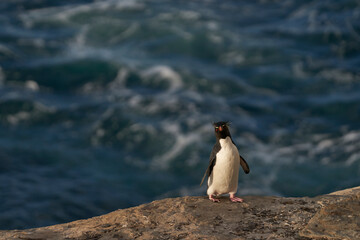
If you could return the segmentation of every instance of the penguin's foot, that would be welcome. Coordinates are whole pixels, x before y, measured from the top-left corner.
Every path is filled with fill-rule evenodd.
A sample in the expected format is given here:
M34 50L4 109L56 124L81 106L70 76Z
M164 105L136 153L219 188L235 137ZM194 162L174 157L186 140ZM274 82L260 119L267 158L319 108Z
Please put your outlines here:
M243 202L243 199L236 197L235 194L230 194L230 198L231 202Z
M213 195L209 195L209 199L214 202L220 202L220 200L213 197Z

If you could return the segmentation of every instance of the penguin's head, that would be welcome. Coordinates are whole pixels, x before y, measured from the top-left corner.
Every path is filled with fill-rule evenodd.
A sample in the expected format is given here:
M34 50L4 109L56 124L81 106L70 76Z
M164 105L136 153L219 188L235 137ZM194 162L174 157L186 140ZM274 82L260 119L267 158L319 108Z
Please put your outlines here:
M223 121L214 123L213 124L215 130L215 134L217 139L223 139L229 136L230 137L231 137L229 129L229 122L226 122Z

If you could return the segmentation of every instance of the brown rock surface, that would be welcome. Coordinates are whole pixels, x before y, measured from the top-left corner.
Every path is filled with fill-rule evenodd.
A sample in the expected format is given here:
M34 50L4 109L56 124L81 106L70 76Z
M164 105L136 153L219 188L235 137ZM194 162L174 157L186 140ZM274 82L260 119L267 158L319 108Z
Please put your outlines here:
M115 211L108 214L84 220L75 221L69 223L39 228L23 230L10 230L0 231L0 239L92 239L360 239L360 188L355 188L345 191L312 198L288 198L264 196L252 196L244 197L245 203L231 203L228 198L222 198L220 203L213 203L205 197L184 197L160 200L145 204L136 207Z
M330 196L336 196L330 203L324 198L323 202L327 204L317 212L307 225L300 233L300 235L314 239L347 239L351 240L360 239L360 187L348 189L330 194Z

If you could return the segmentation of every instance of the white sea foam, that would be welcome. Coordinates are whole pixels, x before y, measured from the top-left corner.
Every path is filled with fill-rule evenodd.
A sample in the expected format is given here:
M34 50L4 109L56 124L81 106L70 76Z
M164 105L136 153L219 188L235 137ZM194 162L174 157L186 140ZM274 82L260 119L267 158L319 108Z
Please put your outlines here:
M90 139L92 145L95 146L99 145L101 141L100 140L104 134L103 130L101 126L103 122L104 121L114 114L115 110L113 107L109 107L106 111L97 118L94 122L91 127L92 132L93 132L97 133L91 137L91 141ZM99 133L98 131L99 129Z
M29 112L21 111L15 114L8 115L7 118L8 123L12 125L16 125L21 121L27 120L30 119L30 115L31 116Z
M360 153L356 153L352 154L345 162L346 167L347 166L351 166L353 164L357 161L360 161Z
M246 59L245 60L245 56L241 53L237 51L229 51L231 52L227 52L221 55L220 61L228 65L240 65L244 63Z
M28 90L29 89L33 91L38 91L40 88L37 82L36 82L32 80L28 80L25 82L25 86Z
M113 36L109 39L109 43L117 43L125 39L130 37L134 34L139 30L140 26L139 24L134 22L135 23L131 23L121 34L116 34L118 35Z
M162 65L158 65L160 66L155 66L145 70L146 71L141 72L141 76L143 77L145 81L149 81L153 78L164 80L168 82L170 86L168 90L173 91L180 89L183 85L181 76L171 68L168 66Z
M316 153L317 152L321 152L326 150L330 148L334 145L334 141L329 139L325 139L325 140L320 141L315 148Z
M6 56L13 57L17 57L18 55L8 47L0 43L0 53Z
M304 65L302 61L297 61L292 64L292 71L295 77L302 79L304 79L308 77L308 73L304 70Z
M360 138L360 132L358 132L352 131L348 133L343 136L342 139L344 142L345 143L354 142L359 140Z
M338 137L332 137L328 135L315 136L311 138L308 142L291 145L285 147L277 148L273 146L274 150L270 152L266 150L267 148L260 150L264 153L269 153L270 159L276 159L277 163L279 159L289 159L289 161L294 161L300 163L302 163L315 160L320 162L325 165L336 162L341 161L345 161L347 167L359 161L360 159L358 152L360 149L360 144L358 143L360 138L360 132L352 131ZM345 155L340 153L347 153Z
M175 142L171 148L161 156L154 156L151 165L153 168L168 169L169 165L172 161L177 156L183 151L184 151L186 147L194 143L195 142L200 140L200 136L199 132L203 131L202 130L201 128L197 130L198 133L194 132L188 133L183 133L181 132L178 124L176 123L164 122L162 125L164 129L163 130L175 137Z
M118 71L117 75L113 81L109 84L111 89L125 88L126 82L127 77L129 73L129 70L125 68L120 68Z
M195 20L199 19L201 15L200 14L199 12L191 11L192 10L188 10L186 11L180 11L179 15L180 15L181 18L188 20Z
M104 0L102 1L96 1L89 3L85 4L61 6L62 7L50 7L37 9L33 9L20 14L20 18L22 19L24 23L27 27L31 27L34 22L45 19L54 19L62 21L68 21L73 15L85 13L92 11L120 10L135 9L143 9L144 5L136 0Z
M351 83L355 81L359 81L360 79L360 74L356 73L347 72L343 70L337 69L327 69L329 70L324 70L317 74L318 77L321 78L327 79L327 80L336 82L341 83Z

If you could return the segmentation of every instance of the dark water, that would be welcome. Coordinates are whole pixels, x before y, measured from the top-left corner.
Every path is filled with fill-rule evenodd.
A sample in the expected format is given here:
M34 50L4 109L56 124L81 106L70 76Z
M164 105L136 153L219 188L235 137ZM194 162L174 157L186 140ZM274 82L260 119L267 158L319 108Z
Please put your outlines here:
M231 120L232 135L251 168L251 175L240 174L239 195L313 196L360 184L360 4L358 0L340 1L305 1L299 0L269 1L185 1L107 0L103 1L7 0L0 3L0 229L36 227L86 218L161 198L188 195L205 195L205 186L199 188L199 183L205 170L214 139L211 121Z

